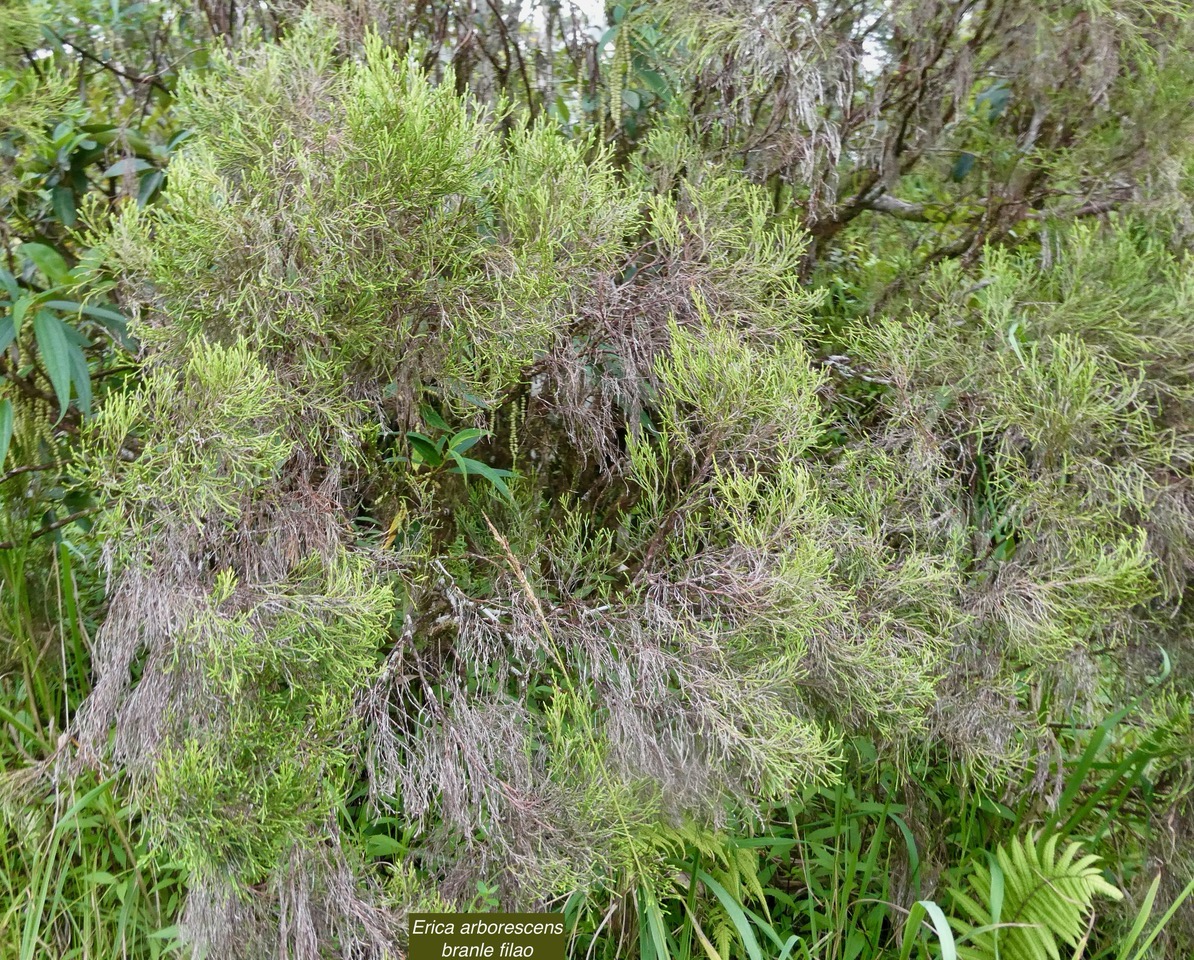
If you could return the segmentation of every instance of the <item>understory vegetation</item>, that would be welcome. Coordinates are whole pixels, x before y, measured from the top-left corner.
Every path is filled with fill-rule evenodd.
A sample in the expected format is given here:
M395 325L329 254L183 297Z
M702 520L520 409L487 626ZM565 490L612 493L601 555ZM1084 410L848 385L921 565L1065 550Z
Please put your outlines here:
M609 4L364 0L349 3L3 0L0 35L0 958L401 958L408 912L548 910L565 914L570 957L735 960L1140 960L1194 956L1194 632L1194 8L1181 0L850 0Z

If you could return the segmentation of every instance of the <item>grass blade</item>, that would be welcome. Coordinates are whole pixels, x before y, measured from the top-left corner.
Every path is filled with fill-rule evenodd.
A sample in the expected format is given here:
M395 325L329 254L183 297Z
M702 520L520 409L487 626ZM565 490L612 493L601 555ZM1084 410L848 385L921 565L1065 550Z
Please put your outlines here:
M763 955L753 930L741 906L725 889L705 871L699 871L696 876L719 900L726 911L738 932L748 955L752 960L763 960Z

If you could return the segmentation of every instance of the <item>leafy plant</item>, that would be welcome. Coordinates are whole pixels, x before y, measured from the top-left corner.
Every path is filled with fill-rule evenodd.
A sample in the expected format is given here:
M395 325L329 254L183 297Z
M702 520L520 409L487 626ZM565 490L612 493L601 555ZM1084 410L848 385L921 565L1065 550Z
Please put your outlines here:
M1058 960L1060 942L1076 948L1087 929L1095 894L1121 900L1124 893L1104 879L1095 855L1083 855L1081 844L1073 842L1063 844L1058 834L1045 837L1039 834L999 845L987 865L974 863L963 884L950 887L950 896L962 915L954 920L958 933L958 955L969 960Z
M514 501L506 480L515 474L511 470L495 468L476 459L464 456L477 442L492 436L492 432L475 428L467 428L451 434L442 434L437 439L417 431L407 431L406 436L411 448L411 457L399 457L400 461L408 462L416 469L424 466L433 471L445 470L449 473L460 475L466 483L470 476L478 476L485 480L502 496L509 501ZM451 429L440 419L444 429Z
M0 284L9 297L0 304L0 355L12 344L21 344L26 318L31 318L34 342L57 401L60 421L68 409L73 391L80 413L90 415L92 399L92 373L84 350L91 345L90 339L62 318L71 317L95 321L116 340L127 343L126 319L113 306L66 299L73 291L85 290L90 296L104 291L103 284L86 291L86 282L92 266L85 262L70 270L60 253L43 244L29 242L21 244L19 252L45 279L45 286L21 288L11 272L0 268Z
M1141 941L1141 937L1153 911L1162 876L1159 872L1150 885L1145 895L1131 927L1117 949L1109 947L1098 956L1114 956L1116 960L1144 960L1149 954L1149 950L1178 911L1194 893L1194 879L1190 880L1157 921L1148 935Z
M499 888L479 878L476 885L476 895L469 909L474 912L490 912L500 907Z

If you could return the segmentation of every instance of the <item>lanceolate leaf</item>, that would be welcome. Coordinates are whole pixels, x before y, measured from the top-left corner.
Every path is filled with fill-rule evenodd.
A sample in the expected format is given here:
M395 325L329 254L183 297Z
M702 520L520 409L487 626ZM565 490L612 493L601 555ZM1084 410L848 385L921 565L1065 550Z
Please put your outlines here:
M90 371L83 348L87 346L87 339L71 327L63 325L69 342L68 354L70 363L70 376L74 386L79 409L86 416L90 416L92 395Z
M998 928L1002 920L1002 912L1004 897L1004 874L997 858L992 854L988 853L988 862L990 873L990 902L991 922L994 928L992 932L992 943L994 948L995 960L1000 960L998 937Z
M101 176L105 178L117 177L152 169L154 164L140 158L129 157L117 161L105 170Z
M141 207L148 203L163 184L165 177L165 172L161 170L156 170L149 173L141 179L138 191L138 203Z
M58 283L65 279L69 271L66 261L59 252L46 245L38 243L26 242L19 247L20 252L25 256L53 283Z
M454 435L449 443L449 449L457 453L464 453L477 443L481 439L489 435L488 431L472 428L460 431Z
M60 416L65 413L70 401L70 387L72 376L72 350L78 350L68 339L66 326L61 319L47 309L37 311L33 323L34 332L45 368L55 392L59 404Z
M748 956L753 960L762 960L762 952L752 928L741 906L720 883L705 871L697 871L696 877L716 896L731 919L741 939Z
M449 425L435 408L428 404L421 406L421 414L423 419L427 425L437 430L444 431L448 431L451 429Z
M918 902L929 915L932 925L938 936L940 941L942 960L957 960L957 952L954 937L948 921L942 909L933 901L923 900Z
M19 288L13 275L6 269L0 268L0 284L9 295L10 299L14 301L19 297Z
M14 340L20 333L24 318L30 307L34 302L34 298L27 296L23 296L16 300L12 309L11 318Z
M431 466L439 466L443 461L442 453L438 445L425 435L410 430L406 435L412 446L412 451L417 454L418 460Z
M461 457L453 451L452 455L457 464L449 472L462 474L466 476L478 475L489 481L507 501L513 502L513 497L504 479L513 475L512 471L496 469L475 459Z
M50 300L45 302L44 307L65 311L72 311L98 319L105 320L117 324L124 325L126 321L122 314L114 309L79 303L74 301L58 300Z
M112 334L127 350L132 348L128 338L127 319L113 307L104 307L64 300L50 300L45 302L46 307L69 313L74 313L95 319Z
M62 224L69 227L74 224L77 217L73 191L67 187L58 186L52 189L52 204L56 215Z
M11 439L13 427L13 411L11 401L6 398L0 401L0 468L2 470Z

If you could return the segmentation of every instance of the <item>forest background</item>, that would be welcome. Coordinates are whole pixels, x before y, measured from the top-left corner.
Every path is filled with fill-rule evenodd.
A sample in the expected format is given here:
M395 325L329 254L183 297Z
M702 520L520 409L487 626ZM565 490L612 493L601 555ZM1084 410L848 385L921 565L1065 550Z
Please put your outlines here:
M1194 956L1194 651L1188 602L1194 563L1194 7L1179 0L676 0L579 8L557 0L260 0L6 0L0 17L0 958L401 957L410 910L560 910L575 958L1121 960Z

